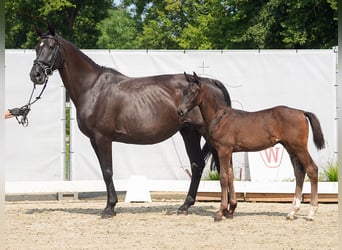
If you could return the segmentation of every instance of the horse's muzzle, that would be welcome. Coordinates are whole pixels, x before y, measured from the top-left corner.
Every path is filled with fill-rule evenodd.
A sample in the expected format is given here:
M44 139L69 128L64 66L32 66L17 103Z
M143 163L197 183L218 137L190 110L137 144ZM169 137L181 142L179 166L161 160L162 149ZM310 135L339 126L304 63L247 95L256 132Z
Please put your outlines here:
M35 84L40 84L40 85L45 83L47 75L43 72L42 68L37 65L33 65L33 66L30 73L30 77L31 81Z

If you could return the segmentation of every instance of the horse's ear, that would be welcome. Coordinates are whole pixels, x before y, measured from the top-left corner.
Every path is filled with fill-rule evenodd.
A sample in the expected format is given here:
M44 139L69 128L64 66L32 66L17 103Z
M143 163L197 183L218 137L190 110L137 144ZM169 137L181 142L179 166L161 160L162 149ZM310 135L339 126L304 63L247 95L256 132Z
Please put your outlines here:
M36 33L39 37L41 37L43 33L41 30L36 27L34 27L34 29Z
M55 36L55 32L56 34L54 26L50 23L48 23L48 29L51 35L54 36Z
M195 81L200 87L201 84L200 80L196 73L193 71L194 82Z

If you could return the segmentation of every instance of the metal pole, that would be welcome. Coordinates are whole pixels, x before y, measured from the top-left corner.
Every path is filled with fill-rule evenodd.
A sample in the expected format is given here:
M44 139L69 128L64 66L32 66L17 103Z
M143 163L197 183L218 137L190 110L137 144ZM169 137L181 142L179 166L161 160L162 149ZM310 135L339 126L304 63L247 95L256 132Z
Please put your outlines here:
M338 177L339 187L338 203L342 205L342 184L341 186L342 180L342 174L341 176L342 170L342 29L341 31L342 23L342 12L340 7L338 13L338 52L337 85L336 93L337 103L337 119L338 117L337 125L337 129L338 159ZM339 249L342 249L342 216L341 205L339 205L339 214L338 218L339 226ZM338 2L341 3L341 1Z
M0 225L4 225L5 220L4 219L4 211L5 189L5 163L4 165L5 157L5 144L4 139L5 135L4 126L5 96L4 91L5 93L5 33L5 27L4 22L5 24L4 11L4 1L0 1L0 108L1 112L0 125ZM1 244L5 241L4 237L5 233L4 231L4 227L1 226L0 233L0 240ZM1 245L0 249L2 249Z

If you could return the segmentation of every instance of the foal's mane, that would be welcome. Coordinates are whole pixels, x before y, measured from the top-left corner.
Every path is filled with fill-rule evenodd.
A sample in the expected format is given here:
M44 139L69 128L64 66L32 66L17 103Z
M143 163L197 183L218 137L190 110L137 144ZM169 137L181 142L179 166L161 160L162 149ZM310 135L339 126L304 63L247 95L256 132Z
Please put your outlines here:
M229 95L224 85L221 81L217 80L214 79L213 81L216 86L221 90L224 96L224 100L225 100L227 106L231 107L231 100Z

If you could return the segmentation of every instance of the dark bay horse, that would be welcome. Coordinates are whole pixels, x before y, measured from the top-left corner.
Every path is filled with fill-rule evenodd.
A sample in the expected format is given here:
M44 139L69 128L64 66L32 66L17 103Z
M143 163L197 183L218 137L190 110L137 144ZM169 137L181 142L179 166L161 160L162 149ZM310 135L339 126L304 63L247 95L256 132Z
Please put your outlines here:
M181 117L198 105L209 131L209 140L217 151L219 157L220 165L221 205L219 210L215 216L215 220L221 220L223 215L231 219L237 204L234 187L234 179L231 161L232 153L242 151L246 152L253 151L259 151L281 143L290 155L296 179L296 185L294 198L292 208L286 218L293 220L295 213L299 210L301 201L303 184L306 173L311 181L311 204L309 213L307 219L312 221L318 206L318 168L312 159L307 149L309 129L308 121L310 122L313 133L313 139L316 147L320 149L324 148L325 141L320 124L317 118L313 113L283 106L279 106L255 112L247 112L240 110L233 109L223 104L215 94L208 90L207 84L203 84L196 74L192 76L184 73L190 84L188 88L184 90L183 99L182 103L179 107L178 112ZM228 186L230 191L229 208L228 210L228 201L227 192Z
M189 207L195 203L195 199L205 162L204 156L210 147L207 143L201 152L200 140L202 136L207 138L207 130L199 109L195 109L185 117L180 118L177 113L177 109L183 97L183 91L189 84L183 74L153 76L134 78L126 76L113 69L100 66L95 63L71 43L58 35L53 27L49 25L48 32L44 33L37 29L35 30L41 39L36 48L37 55L30 73L31 80L36 84L43 84L47 81L48 77L54 70L58 70L67 91L76 107L78 127L89 139L99 161L107 191L107 204L102 214L103 218L115 216L114 208L118 200L112 179L113 175L112 162L112 141L135 144L152 144L160 142L170 137L179 131L183 138L188 156L191 164L192 176L188 194L183 205L178 209L178 213L187 213ZM209 89L219 96L227 105L231 104L229 95L222 83L216 80L202 77L201 81L207 84ZM213 156L219 165L216 151L212 151Z

